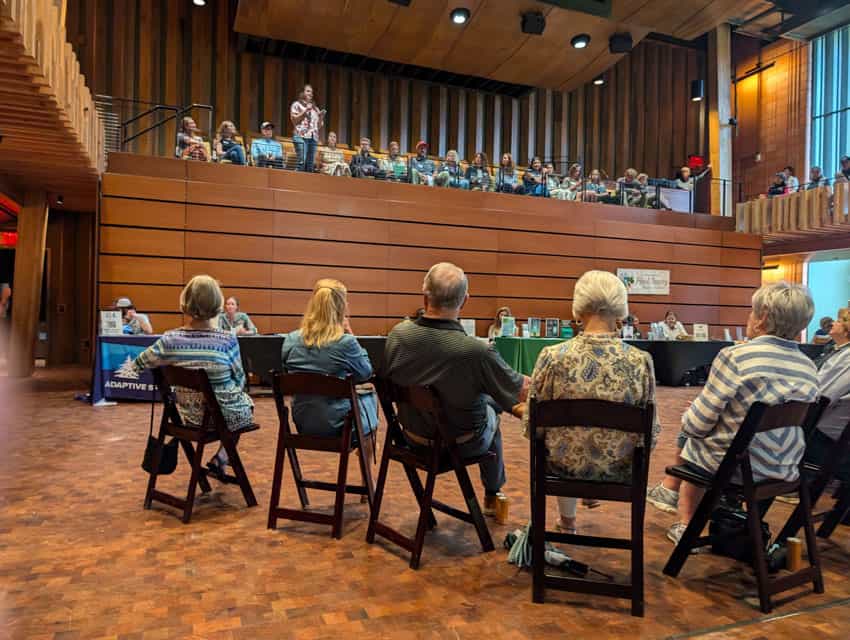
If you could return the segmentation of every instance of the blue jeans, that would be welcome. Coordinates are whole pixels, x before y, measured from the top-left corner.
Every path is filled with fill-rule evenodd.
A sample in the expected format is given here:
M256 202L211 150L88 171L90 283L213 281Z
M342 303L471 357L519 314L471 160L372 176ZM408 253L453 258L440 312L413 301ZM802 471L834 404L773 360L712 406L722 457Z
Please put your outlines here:
M492 405L488 404L487 409L487 425L477 437L458 446L458 452L462 458L476 457L489 452L495 453L495 458L488 458L479 464L480 477L487 495L494 495L498 493L506 481L502 442L500 428L500 419Z
M243 147L240 145L235 145L222 155L221 159L228 160L234 164L241 165L245 165L245 155Z
M295 148L297 161L296 168L297 171L314 172L314 161L316 153L317 142L315 138L304 138L300 136L293 136L293 144Z

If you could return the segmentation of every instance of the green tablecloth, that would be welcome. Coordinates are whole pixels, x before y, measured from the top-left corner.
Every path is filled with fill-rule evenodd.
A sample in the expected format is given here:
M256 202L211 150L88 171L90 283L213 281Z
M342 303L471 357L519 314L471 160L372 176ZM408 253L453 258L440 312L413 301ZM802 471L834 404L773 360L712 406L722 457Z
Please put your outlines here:
M495 342L496 349L505 361L515 370L526 375L531 375L540 352L545 347L563 342L564 338L530 338L508 337L496 337Z

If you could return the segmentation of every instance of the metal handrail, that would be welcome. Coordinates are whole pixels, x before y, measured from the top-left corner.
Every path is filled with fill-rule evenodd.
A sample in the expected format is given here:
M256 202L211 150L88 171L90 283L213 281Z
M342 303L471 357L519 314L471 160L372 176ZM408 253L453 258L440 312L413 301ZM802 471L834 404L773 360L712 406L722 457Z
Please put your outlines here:
M190 105L180 108L170 105L165 105L157 104L145 111L122 123L121 130L121 150L125 149L126 145L134 140L147 133L158 128L167 123L181 117L195 109L201 109L209 112L209 131L211 134L213 127L213 120L214 106L198 103L194 103ZM162 111L172 111L173 113L167 117L137 132L129 137L125 137L127 127L134 122L142 118Z

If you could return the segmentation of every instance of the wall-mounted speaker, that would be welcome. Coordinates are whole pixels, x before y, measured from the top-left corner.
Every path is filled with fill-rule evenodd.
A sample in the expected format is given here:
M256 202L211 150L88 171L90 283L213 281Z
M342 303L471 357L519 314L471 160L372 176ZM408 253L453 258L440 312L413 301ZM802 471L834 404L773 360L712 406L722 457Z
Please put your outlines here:
M632 50L633 44L633 40L630 33L614 33L609 40L609 49L611 54L623 54L628 53Z

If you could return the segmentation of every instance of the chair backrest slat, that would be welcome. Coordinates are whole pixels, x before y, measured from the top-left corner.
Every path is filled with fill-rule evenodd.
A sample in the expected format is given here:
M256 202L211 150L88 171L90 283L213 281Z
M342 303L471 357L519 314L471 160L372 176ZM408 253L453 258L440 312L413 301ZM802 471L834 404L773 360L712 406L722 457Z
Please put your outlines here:
M202 395L204 399L204 414L201 426L210 429L217 429L219 425L226 428L226 423L217 398L213 390L206 371L202 369L194 369L170 365L158 367L154 372L154 378L166 407L166 414L170 420L179 426L183 426L182 421L176 407L176 400L171 391L176 386Z
M311 395L318 395L335 398L343 398L352 399L352 381L350 377L344 379L319 373L286 373L274 372L273 377L273 387L275 392L285 396L300 394Z
M564 399L540 401L533 397L529 401L530 428L535 429L544 429L554 427L574 426L599 427L619 431L642 434L651 432L654 414L654 407L651 403L645 407L594 399Z
M436 391L431 386L400 386L384 378L378 377L376 383L380 402L388 422L388 429L392 432L394 437L400 437L404 427L400 421L393 405L408 405L420 412L430 414L434 422L435 432L435 443L452 447L455 440L450 437L451 432L447 423L441 400Z
M754 427L755 434L782 428L795 427L801 427L805 425L809 412L817 409L818 404L797 401L793 401L782 404L769 406L757 403L752 406L760 405L765 407L758 422Z

